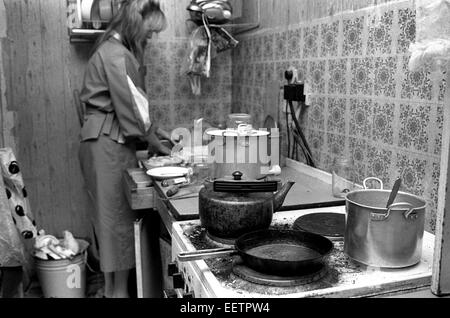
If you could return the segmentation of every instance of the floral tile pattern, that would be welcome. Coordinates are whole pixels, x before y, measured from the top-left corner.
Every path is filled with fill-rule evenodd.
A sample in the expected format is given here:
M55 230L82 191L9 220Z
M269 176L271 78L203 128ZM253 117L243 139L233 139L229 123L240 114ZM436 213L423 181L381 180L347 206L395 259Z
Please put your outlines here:
M272 34L268 34L270 35L265 35L263 39L263 60L266 61L272 61L274 58L274 35Z
M440 105L436 107L438 108L437 109L436 128L438 132L436 137L435 140L434 154L438 156L441 154L442 144L442 134L444 118L443 109L443 105Z
M328 98L328 109L327 111L328 115L328 119L327 123L328 131L343 134L345 134L346 118L346 99L336 98Z
M163 100L170 100L170 91L167 83L168 82L147 80L147 95L148 95L150 99Z
M347 87L347 59L337 59L335 60L329 60L329 70L328 72L330 77L328 85L328 94L338 94L345 95Z
M395 97L396 93L396 77L395 77L397 65L397 57L390 57L384 58L380 57L375 59L374 70L374 92L376 96L389 97Z
M259 63L255 64L255 84L258 86L262 86L264 85L265 75L264 68L264 64L262 63Z
M244 56L245 56L249 58L250 60L252 59L253 49L253 42L250 40L246 40L243 42Z
M199 108L202 109L204 108L195 104L190 104L186 105L185 103L181 103L179 104L175 104L174 108L175 112L175 125L191 125L196 118L197 118L200 113Z
M426 100L432 100L432 86L430 78L430 74L426 70L422 70L415 72L410 72L408 66L409 61L409 57L405 56L403 59L403 71L405 75L402 85L401 98L405 98L410 99L418 98Z
M159 125L165 127L171 127L172 125L172 121L170 117L171 113L171 109L170 104L164 104L166 103L161 104L153 102L152 103L149 108L150 110L150 117L153 121L158 122Z
M253 49L254 49L253 54L253 60L258 62L262 60L263 52L263 38L260 36L258 36L254 38Z
M298 82L305 82L307 78L308 68L308 62L303 60L293 60L291 64L293 64L291 65L297 69Z
M275 72L275 63L271 62L272 63L265 63L264 66L265 77L266 83L272 81L273 81L276 79Z
M353 19L344 19L343 22L344 41L343 46L343 56L358 55L362 55L363 34L363 30L365 21L365 16L360 16Z
M406 104L400 104L400 123L399 142L399 146L413 150L428 152L428 143L429 139L428 132L430 117L429 115L431 110L429 106Z
M350 94L355 95L363 94L364 95L373 95L373 77L374 67L373 58L351 58L351 74L352 78L351 83Z
M276 72L277 76L276 80L281 81L279 82L284 82L286 81L285 76L285 71L290 67L290 63L286 61L282 61L284 62L276 62Z
M253 83L254 79L255 65L253 64L245 64L244 66L243 73L244 71L243 77L243 83L249 85Z
M219 90L227 91L232 81L232 105L226 93L217 92L220 99L218 112L226 113L230 109L256 114L256 118L262 110L260 103L267 83L274 81L285 84L284 71L291 66L297 68L299 80L304 82L309 98L302 124L316 163L321 170L329 171L336 156L343 155L352 158L356 182L360 183L368 176L381 177L387 187L391 186L394 180L400 173L409 182L405 189L418 194L422 193L429 204L430 211L427 215L428 227L434 228L439 180L439 163L442 143L444 98L447 83L435 79L430 73L423 71L415 73L409 72L409 45L416 39L416 25L415 6L413 2L391 3L352 12L337 12L332 16L287 26L280 22L279 28L263 30L254 34L250 33L238 38L240 45L230 53L232 77L226 77L226 68L214 69L220 75L210 79L219 82ZM179 68L171 63L183 55L167 51L181 48L172 45L152 55L157 56L156 63L170 61L169 66L177 74ZM193 104L197 98L188 93L171 72L169 79L180 104L187 98L187 104ZM286 134L283 130L283 152L287 152ZM205 99L202 103L216 102L212 96ZM280 99L280 111L284 108L284 100ZM172 102L172 116L177 116Z
M424 182L426 174L426 169L427 161L417 158L413 158L412 155L404 154L397 154L397 168L402 179L402 183L407 192L420 196L422 196L424 192Z
M339 21L336 21L329 24L321 24L321 28L320 30L321 34L321 38L320 55L322 57L331 56L329 57L334 57L338 55L338 47L339 25Z
M288 34L288 58L301 58L301 51L302 53L301 46L301 28L298 28L294 30L290 30Z
M355 99L351 98L350 101L350 130L349 132L350 136L357 136L367 138L369 138L371 134L372 118L372 101L367 99Z
M381 179L386 186L390 184L391 180L391 167L393 158L393 151L391 150L381 148L377 146L369 145L368 148L368 154L371 154L368 157L368 170L367 172L368 176L375 176Z
M328 153L334 157L343 156L345 153L345 136L331 133L327 133L327 137Z
M398 39L397 48L397 53L403 53L407 52L411 43L415 41L416 35L416 14L414 9L408 8L403 9L398 9L398 25L400 32Z
M189 45L187 41L183 41L182 43L181 41L179 42L170 43L170 61L174 64L179 65L183 65L187 60L190 52L189 51Z
M447 86L446 80L444 79L441 83L439 87L439 94L438 99L439 101L443 101L444 99L445 93Z
M278 60L285 60L287 56L287 45L288 33L286 31L275 34L275 59Z
M313 58L318 56L318 52L319 32L319 25L314 25L316 26L306 27L303 30L303 36L304 41L303 46L303 58Z
M181 77L177 82L176 80L174 88L175 99L192 98L195 96L192 93L192 91L191 86L187 77ZM147 87L149 86L148 84ZM150 89L149 87L148 90Z
M366 163L367 157L367 141L363 139L354 138L350 137L349 142L350 158L353 163L353 167L355 176L354 181L360 184L362 184L363 179L367 178L367 167Z
M428 209L428 211L433 210L431 211L436 211L438 207L438 203L439 197L438 193L439 189L440 171L440 162L433 162L432 169L432 183L430 195L431 204L430 205L430 209ZM428 225L429 223L429 229L427 230L435 231L436 223L436 215L433 213L429 213L429 219L427 223Z
M259 106L261 106L263 105L264 95L263 89L259 87L255 87L253 90L253 94L252 99L253 104L255 104Z
M367 46L367 54L372 55L376 53L391 54L392 48L392 40L393 20L394 12L391 10L384 13L381 17L373 16L369 28L369 34Z
M325 128L325 98L323 97L313 97L311 100L311 104L309 108L308 109L308 118L309 128L316 129L324 130Z
M373 126L372 137L374 141L381 142L390 145L394 144L394 129L392 120L394 117L395 104L394 103L375 101L373 107Z
M326 65L325 61L313 61L309 62L309 69L308 67L311 90L311 93L316 94L324 94L325 92L325 65Z
M159 61L164 58L167 50L169 46L169 42L153 42L146 50L144 56L144 64L147 65L154 65L158 64Z

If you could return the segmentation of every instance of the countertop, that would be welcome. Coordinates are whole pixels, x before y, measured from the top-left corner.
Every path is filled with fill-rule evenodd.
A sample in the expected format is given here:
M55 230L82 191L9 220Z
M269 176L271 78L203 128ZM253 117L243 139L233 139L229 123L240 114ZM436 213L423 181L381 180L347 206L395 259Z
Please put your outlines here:
M318 169L315 169L301 163L288 159L286 166L282 168L282 174L276 177L284 183L288 180L295 181L294 185L289 192L280 211L323 207L345 205L345 199L336 198L332 195L331 188L331 175ZM174 217L176 221L192 220L198 218L198 193L192 193L184 198L179 198L169 199L166 195L168 188L163 188L160 181L154 181L154 187L155 191ZM197 184L196 188L198 192L200 188ZM186 188L182 191L191 191Z

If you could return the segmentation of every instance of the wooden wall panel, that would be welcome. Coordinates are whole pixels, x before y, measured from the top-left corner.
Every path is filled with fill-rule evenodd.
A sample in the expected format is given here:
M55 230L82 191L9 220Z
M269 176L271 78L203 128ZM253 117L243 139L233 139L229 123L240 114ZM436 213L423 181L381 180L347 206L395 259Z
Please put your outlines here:
M63 230L70 230L78 237L91 237L91 228L88 219L90 205L84 189L78 160L79 132L80 128L71 91L80 88L86 62L92 44L72 46L69 42L66 24L66 2L59 0L9 0L5 2L7 14L7 40L3 42L3 63L5 72L7 95L7 110L15 113L12 133L13 139L5 141L5 146L12 146L15 150L17 158L21 163L24 180L29 192L31 207L40 228L44 228L47 232L60 235Z

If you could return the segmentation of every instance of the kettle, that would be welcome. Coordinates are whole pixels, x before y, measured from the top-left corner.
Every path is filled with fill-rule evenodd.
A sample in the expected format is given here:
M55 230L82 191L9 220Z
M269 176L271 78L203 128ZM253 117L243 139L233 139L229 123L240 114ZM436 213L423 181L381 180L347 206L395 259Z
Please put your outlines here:
M205 181L204 187L199 191L199 215L202 226L205 227L210 236L228 240L232 240L246 233L269 228L273 217L273 213L282 207L284 201L288 193L295 182L291 181L286 182L278 191L280 183L277 181L242 180L243 173L237 171L233 173L233 179L227 178L213 181L209 180Z

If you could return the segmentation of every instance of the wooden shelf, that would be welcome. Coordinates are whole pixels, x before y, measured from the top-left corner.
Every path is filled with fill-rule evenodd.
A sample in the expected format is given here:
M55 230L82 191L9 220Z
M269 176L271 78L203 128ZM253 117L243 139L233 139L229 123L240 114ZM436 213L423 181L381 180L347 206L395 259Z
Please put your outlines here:
M69 32L70 41L71 43L90 42L95 42L98 37L99 36L105 32L105 30L99 29L70 29Z

